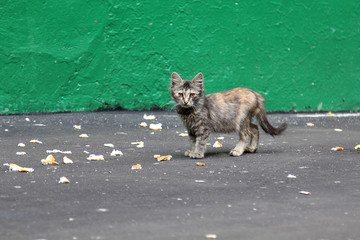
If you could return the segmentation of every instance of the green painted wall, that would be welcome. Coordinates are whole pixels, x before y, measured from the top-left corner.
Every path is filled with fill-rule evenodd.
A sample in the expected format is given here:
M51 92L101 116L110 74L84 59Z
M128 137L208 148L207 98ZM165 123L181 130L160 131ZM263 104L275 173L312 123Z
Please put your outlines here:
M72 111L82 111L120 107L128 109L146 109L154 107L172 108L168 88L171 71L177 71L184 79L191 79L199 71L204 72L207 93L243 86L256 90L266 97L268 111L300 111L317 110L334 111L345 110L360 111L360 1L351 0L295 1L278 0L268 1L208 1L188 0L184 1L82 0L2 0L0 6L0 113Z

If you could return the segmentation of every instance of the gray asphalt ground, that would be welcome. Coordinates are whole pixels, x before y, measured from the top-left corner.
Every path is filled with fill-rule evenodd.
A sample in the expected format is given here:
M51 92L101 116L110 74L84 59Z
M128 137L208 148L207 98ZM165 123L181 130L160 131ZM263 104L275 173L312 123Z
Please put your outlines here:
M238 140L236 134L211 134L205 159L197 160L189 159L182 154L188 148L188 138L178 136L185 131L175 113L162 111L144 112L115 111L104 112L0 116L0 236L1 240L42 239L157 239L206 239L215 235L217 239L302 239L317 240L360 239L360 150L354 150L355 145L360 144L360 115L340 116L334 114L321 116L297 114L269 114L270 122L275 126L287 121L289 126L283 135L273 138L261 131L259 152L231 158L228 153ZM72 154L53 153L60 165L42 165L40 161L48 156L47 150L72 151ZM35 169L32 173L12 172L3 163L12 163ZM138 126L143 121L149 123L162 123L163 128L160 132ZM110 143L123 152L123 156L110 156L112 148L105 147L104 143ZM153 154L172 155L172 161L159 162L153 158ZM105 161L90 161L86 159L91 154L104 154ZM223 148L213 148L212 144L222 135ZM144 113L156 115L156 120L143 120ZM64 154L73 160L74 164L62 164ZM138 148L130 143L143 140L145 148ZM71 181L67 184L58 183L62 175ZM131 170L134 164L141 164L142 170ZM41 140L43 144L29 143L32 139ZM344 147L343 151L331 151L336 146ZM308 191L312 195L302 195L299 191ZM82 133L88 134L89 138L79 138ZM206 166L197 166L195 162L203 162ZM81 130L74 129L73 125L81 125ZM16 155L21 151L27 152L25 156ZM310 127L305 125L310 121L316 126ZM24 143L26 147L18 147L18 143ZM343 132L335 132L337 127ZM289 178L289 173L297 178Z

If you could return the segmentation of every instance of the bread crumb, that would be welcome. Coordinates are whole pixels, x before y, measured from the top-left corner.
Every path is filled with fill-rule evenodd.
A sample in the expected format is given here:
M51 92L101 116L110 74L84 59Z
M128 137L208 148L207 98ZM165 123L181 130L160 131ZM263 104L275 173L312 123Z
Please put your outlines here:
M55 157L54 159L53 155L48 155L46 159L42 159L41 162L43 165L59 165L59 163L55 161Z
M343 147L339 147L337 146L330 149L333 151L340 151L345 149Z
M155 158L159 161L168 161L172 159L172 155L167 155L163 156L159 155L154 155L154 159Z
M152 130L162 130L162 124L160 123L156 124L150 124L149 129Z
M66 164L73 164L73 160L72 160L69 158L65 156L63 158L63 163Z
M204 236L208 239L216 239L217 237L217 235L215 234L207 234Z
M8 166L9 167L9 171L27 172L33 172L34 170L35 169L31 168L22 167L18 165L11 163L10 164L6 163L5 162L4 166Z
M105 143L104 145L105 147L114 148L114 144L110 143Z
M70 182L67 178L63 176L63 177L60 178L59 183L70 183Z
M146 122L141 122L140 125L142 127L147 127L148 126Z
M131 142L132 145L137 145L137 148L144 148L144 142L142 141L138 141L140 142Z
M100 161L104 160L104 156L102 155L100 155L90 154L88 158L87 159L87 160L92 161Z
M213 145L214 148L218 148L222 147L222 144L218 141L216 141Z
M77 130L81 130L82 129L81 125L74 125L73 128Z
M123 155L122 151L113 149L113 150L110 155L113 156L122 156Z
M137 165L133 165L131 169L133 170L137 170L142 169L142 166L139 164L135 164Z
M154 120L157 118L153 115L149 115L145 114L143 115L143 119L148 120Z

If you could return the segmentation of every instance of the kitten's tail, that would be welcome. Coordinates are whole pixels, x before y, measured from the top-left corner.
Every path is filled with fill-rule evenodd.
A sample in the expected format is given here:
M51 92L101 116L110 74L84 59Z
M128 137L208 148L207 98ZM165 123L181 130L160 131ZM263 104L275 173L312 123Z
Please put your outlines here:
M256 115L257 118L260 124L260 125L264 131L272 136L276 135L280 135L287 127L287 124L285 123L281 124L278 128L273 127L269 122L267 118L267 117L264 105L263 105L259 108L260 110Z

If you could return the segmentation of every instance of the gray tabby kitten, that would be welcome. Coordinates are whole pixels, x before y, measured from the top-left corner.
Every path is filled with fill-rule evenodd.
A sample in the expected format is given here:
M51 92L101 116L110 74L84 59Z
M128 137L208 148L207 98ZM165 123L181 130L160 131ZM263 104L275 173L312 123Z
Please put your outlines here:
M245 152L256 152L258 147L259 135L258 126L251 122L253 117L256 116L260 125L265 132L273 136L281 134L286 128L288 124L284 123L279 127L275 128L269 123L267 118L264 104L265 100L262 95L247 88L237 88L204 96L203 73L198 73L192 81L184 80L174 71L171 77L171 85L169 89L174 102L176 111L188 131L190 139L191 149L185 152L185 156L192 158L204 158L207 138L211 132L228 133L236 131L240 136L240 140L236 146L230 152L230 156L240 156Z

